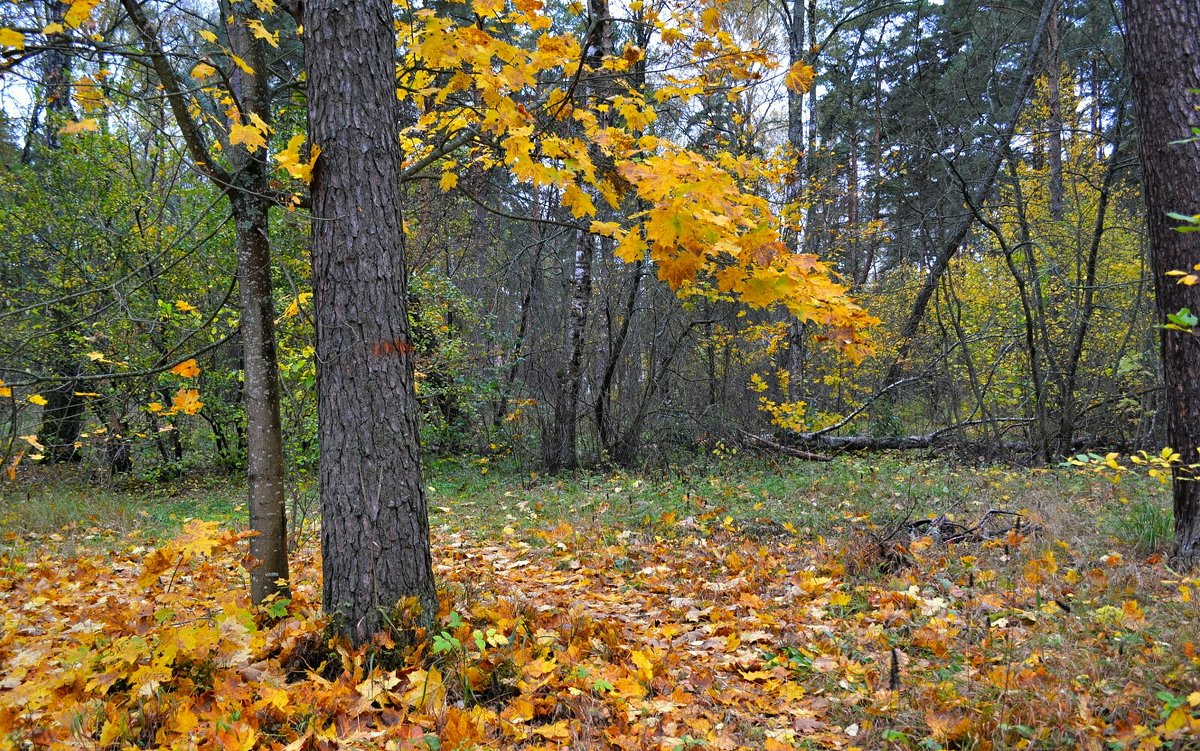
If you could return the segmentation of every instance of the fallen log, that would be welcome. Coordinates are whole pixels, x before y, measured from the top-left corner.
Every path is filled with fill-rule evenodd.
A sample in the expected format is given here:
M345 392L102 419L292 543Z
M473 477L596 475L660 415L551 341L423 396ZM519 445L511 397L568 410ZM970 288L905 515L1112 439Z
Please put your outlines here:
M757 447L763 447L772 451L796 458L813 461L827 462L833 460L830 456L784 445L762 436L755 435L740 429L739 434L748 439Z

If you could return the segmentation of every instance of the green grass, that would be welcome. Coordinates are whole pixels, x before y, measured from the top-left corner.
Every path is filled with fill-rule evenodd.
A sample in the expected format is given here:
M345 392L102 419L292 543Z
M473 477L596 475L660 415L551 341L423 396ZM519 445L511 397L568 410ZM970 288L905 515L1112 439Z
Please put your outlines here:
M73 546L112 546L134 537L152 544L173 536L186 518L198 518L241 523L245 507L245 486L241 479L230 482L228 478L199 474L157 484L141 481L107 484L92 483L75 467L46 467L27 471L15 481L0 487L0 551L21 550L35 545L69 549Z
M521 470L503 458L450 457L427 462L425 479L433 529L490 537L552 528L564 522L577 526L592 524L607 530L635 529L652 533L673 524L720 526L754 536L785 534L819 535L852 543L869 534L881 534L905 521L944 514L958 523L971 524L991 508L1022 513L1026 523L1036 525L1041 537L1103 552L1115 545L1129 555L1145 555L1144 534L1128 535L1115 532L1147 525L1150 520L1130 519L1130 509L1163 509L1167 491L1156 482L1142 478L1127 478L1118 486L1088 471L966 466L899 453L841 457L830 463L786 462L752 456L706 457L666 470L632 472L616 469L549 476ZM1167 544L1160 515L1152 515L1156 546Z
M1125 504L1108 516L1105 524L1106 528L1114 538L1144 556L1166 552L1171 543L1174 528L1173 512L1168 499L1149 497L1142 497L1135 500L1124 499Z
M727 528L752 536L792 534L851 539L891 529L905 520L945 514L965 524L993 508L1023 513L1049 537L1102 548L1115 544L1138 556L1161 551L1170 541L1170 518L1165 489L1153 482L1127 478L1119 487L1086 471L964 466L896 453L841 457L829 463L778 461L750 455L704 456L662 471L590 470L551 476L526 470L507 457L436 457L426 460L425 483L432 527L438 532L460 532L485 538L530 533L562 524L593 525L614 532L631 529L652 533L677 524ZM35 541L93 545L132 534L150 543L171 536L186 518L217 519L241 526L246 516L244 479L227 474L194 472L159 484L145 479L104 485L91 483L74 467L36 468L0 488L0 545L11 548ZM306 531L312 531L318 508L314 478L302 478L292 496L292 510L304 509Z

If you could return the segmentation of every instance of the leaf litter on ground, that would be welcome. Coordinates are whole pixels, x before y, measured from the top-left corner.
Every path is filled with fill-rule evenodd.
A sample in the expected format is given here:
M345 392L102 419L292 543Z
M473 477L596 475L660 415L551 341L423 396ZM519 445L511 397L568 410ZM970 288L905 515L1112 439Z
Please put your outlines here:
M861 514L839 539L796 533L778 525L751 529L714 510L683 517L673 510L631 528L561 522L482 535L443 527L434 538L442 607L435 630L407 646L388 636L358 651L328 636L319 607L319 552L303 545L293 560L292 598L253 608L246 593L245 536L212 522L190 521L178 538L159 546L61 556L35 549L0 560L0 667L0 749L537 749L1189 748L1200 735L1200 655L1196 653L1198 583L1116 553L1098 556L1061 541L1028 537L1014 529L1001 538L957 546L929 536L896 542L905 565L897 571L870 538L872 523Z

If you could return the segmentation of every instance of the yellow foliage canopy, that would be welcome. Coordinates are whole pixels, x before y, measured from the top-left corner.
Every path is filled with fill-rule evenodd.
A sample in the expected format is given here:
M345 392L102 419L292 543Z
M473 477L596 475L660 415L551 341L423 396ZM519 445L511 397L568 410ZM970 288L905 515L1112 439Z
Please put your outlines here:
M831 341L856 363L871 350L864 332L877 321L851 300L844 286L834 281L831 268L811 255L793 253L780 242L780 224L761 186L782 184L783 174L766 162L725 153L707 156L648 132L657 120L656 106L701 95L734 96L711 82L757 81L778 64L759 48L742 48L721 26L715 9L670 15L642 9L663 40L677 47L691 44L691 76L673 72L651 98L625 75L646 53L628 46L590 68L573 33L560 33L538 3L521 3L506 15L503 3L479 0L473 6L479 18L469 27L427 10L412 10L407 22L400 24L401 59L398 98L413 101L424 114L402 136L409 166L444 160L440 185L445 191L458 185L454 172L476 165L491 169L502 165L527 186L551 189L573 216L596 233L616 240L614 253L626 263L647 259L661 279L683 296L698 294L736 299L754 307L782 306L804 321L832 327ZM574 83L588 74L601 74L609 89L600 105L584 106ZM814 70L799 64L786 72L786 84L799 91L812 85ZM532 37L538 41L531 50L505 40ZM451 155L439 150L447 143L463 144Z

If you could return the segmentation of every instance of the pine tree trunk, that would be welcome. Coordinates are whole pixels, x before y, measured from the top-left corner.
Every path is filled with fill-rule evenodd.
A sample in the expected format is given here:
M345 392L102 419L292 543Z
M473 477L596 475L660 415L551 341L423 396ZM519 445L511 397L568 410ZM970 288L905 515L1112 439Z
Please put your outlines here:
M633 320L636 314L645 264L644 259L639 259L635 264L624 307L621 313L622 318L614 337L610 334L610 346L597 392L594 414L601 450L613 456L615 432L611 411L612 390Z
M77 447L85 421L85 403L81 397L75 396L76 392L87 390L77 380L66 380L44 393L47 403L42 411L42 425L38 433L47 447L47 458L50 463L82 461L82 454ZM74 114L71 101L71 55L65 50L69 46L63 33L49 35L47 42L54 42L40 57L40 93L45 103L46 121L44 125L45 146L50 149L59 149L58 131ZM62 22L66 9L65 5L55 0L46 0L43 6L50 22ZM81 373L80 364L64 357L56 365L56 375L74 378ZM70 351L70 346L64 341L58 345L63 353ZM30 137L25 145L29 151L35 141ZM34 157L31 150L28 161Z
M313 278L317 347L319 463L325 610L334 616L340 630L358 644L392 624L391 618L415 605L420 623L429 624L437 613L426 506L421 481L416 403L413 387L413 352L407 319L404 239L400 212L398 110L394 81L395 39L389 0L310 0L304 5L305 48L311 141L322 149L313 179Z
M1200 84L1200 5L1193 0L1128 0L1125 7L1128 28L1127 51L1139 137L1150 244L1159 323L1166 323L1166 316L1185 308L1200 311L1200 287L1178 284L1176 278L1165 275L1172 270L1190 271L1200 258L1200 233L1180 233L1167 211L1190 215L1200 212L1200 143L1178 143L1192 135L1191 127L1197 124L1200 96L1192 91ZM1182 455L1184 464L1197 463L1200 444L1200 341L1195 332L1161 330L1161 347L1168 414L1168 444ZM1200 484L1192 473L1177 470L1173 484L1175 536L1171 562L1177 569L1186 570L1200 565Z
M68 380L42 393L48 400L42 411L42 422L38 434L46 447L47 462L53 463L82 461L82 455L77 446L85 422L85 405L83 399L75 395L82 387L79 381ZM57 366L57 374L70 377L78 374L78 365L64 361Z

